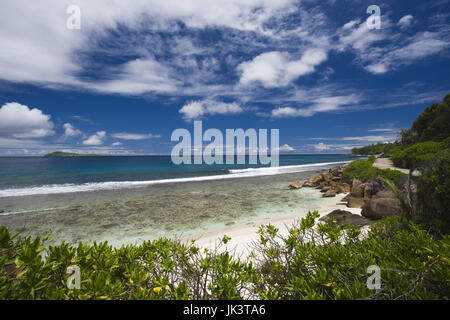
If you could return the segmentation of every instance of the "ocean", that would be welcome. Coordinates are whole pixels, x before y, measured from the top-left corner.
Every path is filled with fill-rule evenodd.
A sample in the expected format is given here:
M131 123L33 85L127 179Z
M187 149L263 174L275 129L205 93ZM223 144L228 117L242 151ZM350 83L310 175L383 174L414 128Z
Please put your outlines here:
M113 244L136 243L161 237L175 238L192 237L233 226L249 224L295 215L297 211L311 210L332 199L323 199L317 190L308 188L292 191L287 188L289 183L296 180L305 180L319 171L334 166L350 162L359 157L348 155L280 155L280 167L271 167L256 165L173 165L170 156L52 157L0 157L0 212L0 225L6 225L12 232L19 232L21 236L44 235L51 229L53 234L51 238L54 243L64 241L74 244L78 242L108 241Z

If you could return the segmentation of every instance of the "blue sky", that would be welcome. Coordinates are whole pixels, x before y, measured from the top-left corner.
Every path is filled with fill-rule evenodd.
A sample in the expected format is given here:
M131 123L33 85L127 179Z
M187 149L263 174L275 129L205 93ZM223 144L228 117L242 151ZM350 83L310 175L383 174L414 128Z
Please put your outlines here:
M0 7L0 156L39 155L54 151L88 152L123 155L142 154L169 154L175 143L170 141L171 132L178 128L193 129L193 120L202 120L204 128L280 129L280 151L290 153L347 153L354 147L395 140L401 128L407 128L426 106L441 100L449 90L450 51L450 1L337 1L249 0L80 1L46 1L2 0ZM374 4L381 8L381 29L367 29L367 7ZM81 29L67 29L67 7L74 4L81 9Z

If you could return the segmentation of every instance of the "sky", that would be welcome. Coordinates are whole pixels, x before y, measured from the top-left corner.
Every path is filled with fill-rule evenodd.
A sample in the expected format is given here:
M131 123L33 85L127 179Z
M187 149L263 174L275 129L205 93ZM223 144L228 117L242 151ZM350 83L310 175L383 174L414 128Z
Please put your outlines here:
M169 154L176 143L170 140L174 129L185 128L193 132L193 121L202 120L204 129L279 129L281 153L300 154L323 153L348 153L353 148L379 142L395 141L401 129L408 128L425 107L442 100L449 91L450 77L450 1L399 1L226 0L128 0L69 0L1 0L0 5L0 156L35 156L57 151L126 155ZM372 4L380 7L380 28L373 28L373 17L366 10Z

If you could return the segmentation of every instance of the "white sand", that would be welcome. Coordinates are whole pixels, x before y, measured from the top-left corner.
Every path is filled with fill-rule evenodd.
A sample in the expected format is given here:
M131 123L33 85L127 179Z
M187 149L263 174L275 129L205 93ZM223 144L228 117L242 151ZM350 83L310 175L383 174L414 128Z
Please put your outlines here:
M288 218L257 221L253 226L238 226L213 234L207 234L195 239L185 239L186 243L192 240L196 240L195 245L202 249L207 248L211 250L221 243L223 236L226 235L231 238L227 244L222 246L219 251L227 250L234 253L235 256L244 259L248 258L252 244L253 243L258 241L259 237L257 233L259 226L264 225L271 224L280 230L280 234L284 236L288 234L288 230L294 223L298 222L307 215L308 211L298 213L294 216ZM330 205L329 201L324 201L324 206L315 209L317 209L321 217L337 209L340 209L348 211L354 214L361 214L361 208L349 208L344 204L340 204L347 193L344 194L339 194L333 198L335 203Z

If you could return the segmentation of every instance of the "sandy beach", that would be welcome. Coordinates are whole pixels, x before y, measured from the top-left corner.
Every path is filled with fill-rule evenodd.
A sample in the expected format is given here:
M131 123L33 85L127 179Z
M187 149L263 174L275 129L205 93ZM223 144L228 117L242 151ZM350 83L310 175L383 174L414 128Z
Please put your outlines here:
M238 226L223 231L206 234L196 238L188 238L182 239L183 242L188 243L192 240L196 240L195 243L199 248L212 250L213 249L220 244L222 239L225 235L231 238L226 245L221 245L219 251L221 252L227 250L232 253L237 257L244 259L248 258L251 252L252 243L257 242L259 238L257 232L260 226L263 225L271 224L279 229L280 235L287 235L289 228L293 225L298 223L301 219L307 215L308 210L304 210L301 212L288 218L276 219L268 219L256 221L251 225ZM335 204L324 201L324 205L312 209L309 211L318 210L320 217L324 216L336 209L342 209L351 212L351 213L361 215L361 208L348 208L342 200L348 193L342 193L333 198Z

